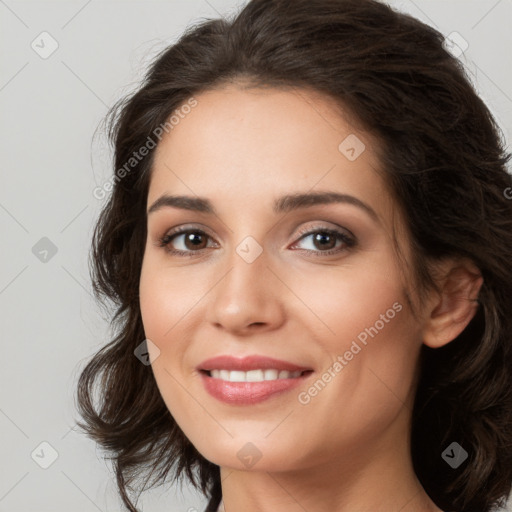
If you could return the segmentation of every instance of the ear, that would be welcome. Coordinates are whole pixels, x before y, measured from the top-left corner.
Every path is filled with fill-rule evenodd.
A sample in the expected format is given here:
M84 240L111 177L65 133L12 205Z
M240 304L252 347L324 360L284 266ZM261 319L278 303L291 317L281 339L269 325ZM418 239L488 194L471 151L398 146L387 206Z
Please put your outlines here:
M423 343L432 348L438 348L445 345L457 337L465 328L474 316L478 308L478 294L483 283L483 279L479 270L472 262L466 260L451 261L444 265L443 276L438 283L440 291L433 294L429 306L423 331Z

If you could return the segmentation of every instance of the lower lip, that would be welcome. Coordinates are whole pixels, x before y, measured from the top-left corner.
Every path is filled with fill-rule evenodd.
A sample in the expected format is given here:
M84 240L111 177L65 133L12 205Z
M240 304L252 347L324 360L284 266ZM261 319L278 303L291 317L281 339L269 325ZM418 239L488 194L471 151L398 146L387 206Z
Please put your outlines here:
M307 372L299 377L286 379L281 379L257 382L232 382L212 377L204 372L200 372L203 383L208 393L215 398L225 403L237 405L248 405L263 402L271 397L291 390L303 383L305 379L313 372Z

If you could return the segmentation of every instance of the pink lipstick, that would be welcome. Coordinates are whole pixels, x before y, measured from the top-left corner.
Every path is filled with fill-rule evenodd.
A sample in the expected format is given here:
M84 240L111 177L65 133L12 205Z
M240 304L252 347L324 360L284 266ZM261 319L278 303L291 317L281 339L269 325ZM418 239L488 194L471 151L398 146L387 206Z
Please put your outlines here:
M268 399L273 396L289 391L300 385L313 372L312 368L277 359L255 355L239 358L227 355L223 355L203 361L197 368L201 375L206 391L215 398L225 403L237 405L248 405L258 403Z

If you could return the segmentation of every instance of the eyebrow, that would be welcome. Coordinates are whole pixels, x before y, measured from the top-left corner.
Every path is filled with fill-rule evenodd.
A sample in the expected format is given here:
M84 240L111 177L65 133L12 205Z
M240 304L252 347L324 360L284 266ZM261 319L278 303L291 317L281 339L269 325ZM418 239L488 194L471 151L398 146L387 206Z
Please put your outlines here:
M294 210L311 207L317 205L324 205L338 203L349 204L358 207L367 213L374 221L379 222L378 214L368 205L359 199L351 195L332 192L310 192L308 193L296 193L283 196L275 200L273 206L273 212L276 214L287 213ZM206 198L180 195L172 195L164 194L151 205L147 213L150 214L165 207L171 207L200 212L217 216L217 213L211 202Z

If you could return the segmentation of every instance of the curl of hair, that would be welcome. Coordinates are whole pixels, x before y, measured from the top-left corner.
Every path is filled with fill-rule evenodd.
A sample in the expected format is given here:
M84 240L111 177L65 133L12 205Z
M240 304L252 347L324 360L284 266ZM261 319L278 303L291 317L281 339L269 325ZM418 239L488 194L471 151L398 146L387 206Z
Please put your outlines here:
M410 230L414 272L420 294L434 285L429 264L445 257L457 256L473 260L484 278L477 313L460 337L436 351L423 345L419 363L419 378L413 414L411 439L413 467L427 493L440 508L456 512L489 512L504 504L512 483L512 241L512 202L504 194L512 185L502 135L491 113L475 92L461 63L443 48L443 36L434 29L375 0L253 0L231 19L204 20L187 29L178 41L160 53L150 67L138 91L116 104L109 113L108 135L114 146L114 168L122 169L168 119L171 114L194 95L235 82L252 86L312 89L326 94L381 143L378 153L387 180ZM113 303L115 338L95 354L80 375L77 394L82 429L113 456L120 495L129 511L138 512L127 493L143 474L151 485L162 484L170 471L176 481L183 475L211 499L206 512L214 512L221 499L220 468L202 457L175 423L158 391L150 366L143 365L134 355L134 350L145 338L139 307L138 288L146 235L146 202L154 149L116 181L94 230L90 263L96 298ZM456 470L449 467L440 454L454 440L470 454L466 462ZM99 390L99 404L94 404L94 390Z

